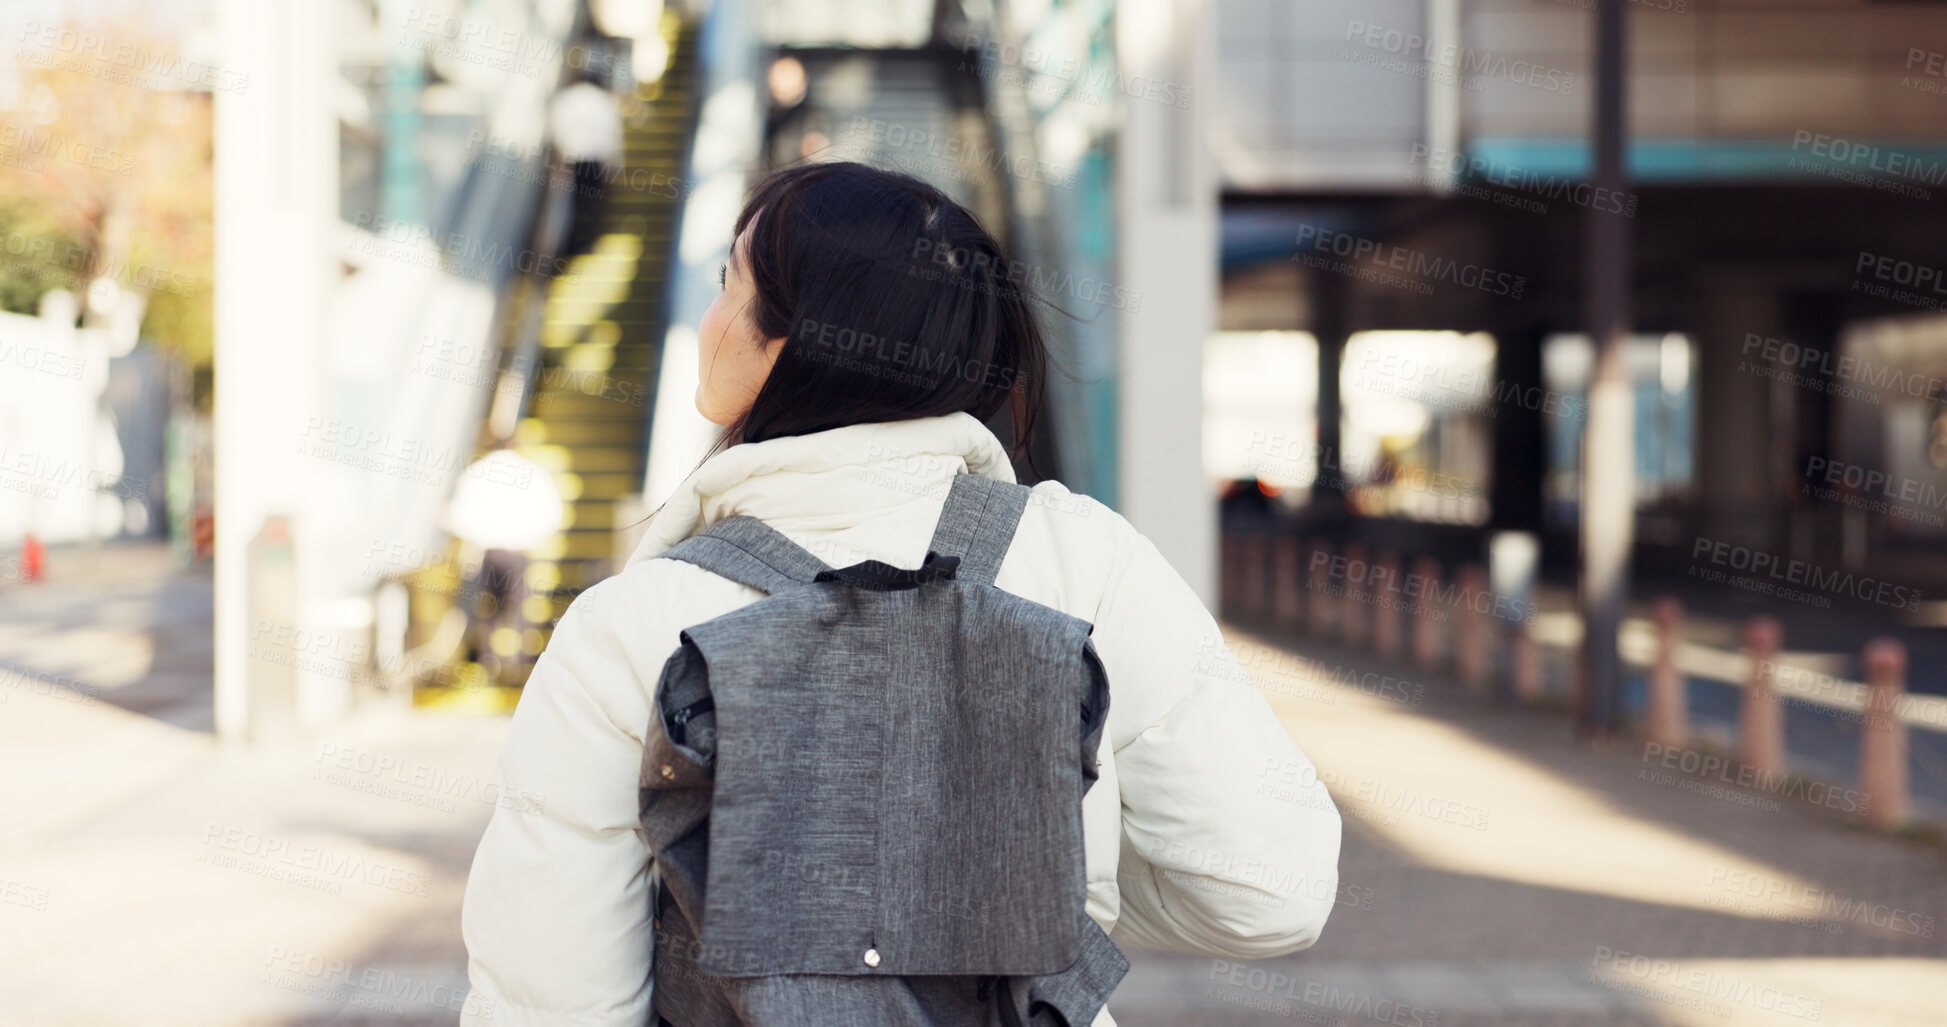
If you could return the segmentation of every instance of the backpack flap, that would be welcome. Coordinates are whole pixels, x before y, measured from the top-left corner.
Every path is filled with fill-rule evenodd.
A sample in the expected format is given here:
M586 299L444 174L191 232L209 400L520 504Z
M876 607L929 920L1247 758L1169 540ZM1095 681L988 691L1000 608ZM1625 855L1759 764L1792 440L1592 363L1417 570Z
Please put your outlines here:
M725 975L1052 974L1072 965L1081 953L1086 884L1080 798L1093 779L1107 692L1084 622L992 588L945 581L887 591L856 587L840 579L785 593L690 629L714 694L716 754L706 897L696 922L704 944L703 971Z

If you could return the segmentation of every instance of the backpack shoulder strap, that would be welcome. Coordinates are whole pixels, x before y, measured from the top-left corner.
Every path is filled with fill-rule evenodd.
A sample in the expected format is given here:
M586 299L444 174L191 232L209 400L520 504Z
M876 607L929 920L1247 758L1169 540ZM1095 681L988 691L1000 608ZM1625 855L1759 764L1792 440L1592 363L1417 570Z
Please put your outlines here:
M1022 485L1000 481L972 473L962 473L954 479L928 550L944 555L960 557L956 580L991 586L1010 546L1021 515L1027 505L1030 489Z
M827 564L762 521L742 514L717 521L703 532L685 539L659 556L687 562L740 583L773 594L811 583L817 575L830 569Z

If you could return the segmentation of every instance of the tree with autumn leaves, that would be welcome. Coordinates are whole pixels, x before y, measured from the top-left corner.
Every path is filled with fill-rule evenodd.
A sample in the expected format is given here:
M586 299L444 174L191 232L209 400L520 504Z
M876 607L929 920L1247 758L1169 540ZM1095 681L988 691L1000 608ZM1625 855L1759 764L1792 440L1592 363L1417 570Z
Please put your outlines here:
M12 87L0 91L0 308L31 314L49 289L66 288L83 300L97 279L109 279L145 303L141 337L191 368L200 383L197 405L207 404L208 370L213 356L212 251L212 100L207 86L185 73L176 38L133 10L103 24L69 23L42 36L26 35L14 51Z

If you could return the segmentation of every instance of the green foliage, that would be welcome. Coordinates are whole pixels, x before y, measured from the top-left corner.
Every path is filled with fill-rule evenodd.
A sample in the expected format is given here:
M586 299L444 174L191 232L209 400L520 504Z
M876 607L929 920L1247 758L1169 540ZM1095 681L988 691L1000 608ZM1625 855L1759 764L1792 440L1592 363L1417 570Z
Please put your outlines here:
M213 112L210 94L176 80L130 81L121 68L93 53L67 53L29 38L15 55L20 105L0 115L0 249L0 307L33 314L43 293L58 286L82 295L96 278L105 277L145 297L144 339L185 362L197 382L213 358ZM153 15L133 8L69 28L171 65L176 36L152 21Z
M54 288L75 288L75 274L39 256L73 251L81 245L72 234L64 231L51 219L31 211L17 195L12 202L0 207L0 309L19 314L36 315L42 294Z

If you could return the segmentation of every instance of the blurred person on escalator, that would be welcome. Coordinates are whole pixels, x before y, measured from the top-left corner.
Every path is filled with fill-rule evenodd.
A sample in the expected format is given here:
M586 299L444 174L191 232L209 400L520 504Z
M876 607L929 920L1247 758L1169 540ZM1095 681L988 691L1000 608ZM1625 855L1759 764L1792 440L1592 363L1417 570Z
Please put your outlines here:
M600 73L592 69L578 70L576 81L556 93L549 106L548 127L552 147L572 175L572 226L560 257L568 257L591 251L609 200L609 194L623 167L623 125L617 97L602 84Z

